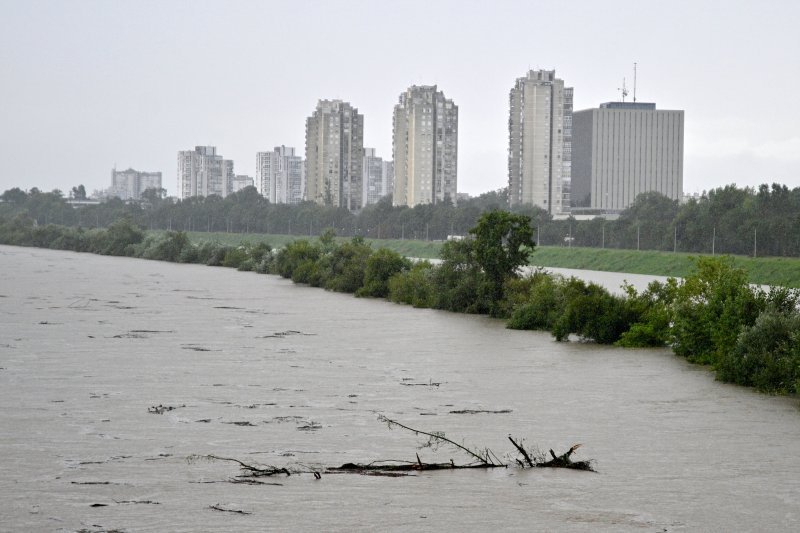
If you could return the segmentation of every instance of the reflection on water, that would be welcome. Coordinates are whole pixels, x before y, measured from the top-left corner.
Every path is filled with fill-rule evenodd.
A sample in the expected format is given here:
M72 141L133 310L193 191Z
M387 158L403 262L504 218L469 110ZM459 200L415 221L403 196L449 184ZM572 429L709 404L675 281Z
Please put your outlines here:
M0 456L0 530L7 531L227 531L513 530L620 531L796 531L800 520L800 416L796 400L766 396L715 382L707 371L684 363L666 350L627 350L576 343L555 343L548 334L505 330L502 323L486 318L422 310L296 286L280 278L206 267L0 246ZM421 429L443 431L460 441L510 455L509 433L543 449L561 450L582 442L577 459L596 458L598 474L547 469L437 472L398 478L346 475L274 477L258 487L225 482L239 471L230 463L185 460L193 454L210 454L269 465L334 465L383 459L464 460L451 450L416 449L421 439L377 422L378 412Z

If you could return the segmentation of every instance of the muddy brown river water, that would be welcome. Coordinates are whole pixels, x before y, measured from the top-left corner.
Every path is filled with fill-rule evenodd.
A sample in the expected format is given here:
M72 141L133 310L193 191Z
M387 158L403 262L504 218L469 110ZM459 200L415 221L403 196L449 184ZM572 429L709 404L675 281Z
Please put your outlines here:
M509 331L497 320L407 307L299 286L280 278L209 267L0 246L0 531L750 531L797 531L800 527L800 412L797 399L774 397L716 382L708 371L686 363L666 350L629 350L578 343L557 343L546 333ZM511 455L509 433L545 450L583 443L575 458L596 460L597 473L551 469L430 472L395 478L356 475L270 477L268 485L230 484L238 469L231 463L186 460L194 454L211 454L277 466L316 467L385 459L466 460L451 449L419 450L420 438L377 421L380 413L420 429L442 431L461 442ZM160 415L147 412L158 405L177 407Z

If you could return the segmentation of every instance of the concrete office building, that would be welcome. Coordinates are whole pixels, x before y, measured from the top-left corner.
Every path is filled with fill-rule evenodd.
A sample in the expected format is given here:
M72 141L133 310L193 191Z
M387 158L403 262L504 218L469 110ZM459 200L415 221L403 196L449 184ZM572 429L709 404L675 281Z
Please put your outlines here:
M638 195L645 192L656 191L672 199L680 200L682 196L683 172L684 112L680 110L656 110L656 103L626 102L603 103L599 109L589 109L576 112L573 119L572 194L574 210L599 210L609 212L619 212L630 206Z
M525 77L518 78L509 95L509 141L508 164L509 202L511 206L530 204L540 207L554 215L569 212L569 182L571 173L572 115L573 89L565 86L563 80L556 78L555 71L530 70Z
M376 150L373 148L364 148L363 171L363 178L362 176L363 190L362 195L364 202L364 206L376 203L382 198L392 193L393 187L393 162L384 160L376 155Z
M178 164L177 178L178 191L180 198L187 198L195 196L204 196L217 195L224 197L231 192L231 183L234 177L233 160L225 160L222 156L217 154L216 147L212 146L196 146L193 151L179 151L177 160Z
M362 207L362 174L364 117L348 103L340 100L320 100L314 112L306 121L306 198L319 204L346 208L356 210Z
M399 102L394 109L393 124L394 128L393 139L394 178L393 201L395 206L405 205L411 207L420 204L440 203L447 198L455 204L457 200L457 165L458 107L435 86L412 86L399 96Z
M274 147L272 152L257 152L256 157L256 185L260 194L272 203L297 204L304 200L305 188L305 165L302 157L295 155L295 148L283 146Z
M131 168L123 171L117 171L116 168L111 171L111 187L105 191L107 196L112 197L117 197L123 200L140 200L142 195L147 189L152 188L161 191L162 187L162 172L143 172L137 171Z

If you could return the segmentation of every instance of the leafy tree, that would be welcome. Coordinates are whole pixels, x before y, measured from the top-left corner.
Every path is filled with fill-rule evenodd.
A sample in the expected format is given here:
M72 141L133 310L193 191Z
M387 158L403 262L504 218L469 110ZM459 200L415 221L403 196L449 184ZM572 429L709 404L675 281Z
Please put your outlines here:
M477 242L472 239L457 241L449 241L443 245L440 254L442 263L432 271L431 280L435 288L435 296L434 307L455 312L480 313L490 312L494 305L499 308L500 302L493 302L492 295L487 276L477 261Z
M28 194L23 191L20 188L16 187L11 189L7 190L0 196L0 200L7 203L15 205L23 205L28 199Z
M505 281L509 278L517 276L519 267L528 264L530 256L534 249L533 233L529 217L504 211L492 211L482 215L477 224L470 232L475 238L475 260L487 276L491 289L492 298L496 305L503 299L503 289Z
M76 187L72 187L71 192L71 197L76 200L87 200L87 195L85 187L82 183Z

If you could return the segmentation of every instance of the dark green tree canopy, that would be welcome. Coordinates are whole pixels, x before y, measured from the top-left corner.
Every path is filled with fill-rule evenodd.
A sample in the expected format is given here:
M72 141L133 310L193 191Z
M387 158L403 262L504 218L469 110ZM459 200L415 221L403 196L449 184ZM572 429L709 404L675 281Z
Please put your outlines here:
M492 288L494 302L501 302L503 295L503 287L506 280L513 277L517 277L519 268L528 264L530 256L534 249L533 233L528 216L502 211L491 211L482 215L475 227L470 230L470 234L474 235L475 259L485 273Z
M469 231L475 236L476 256L478 263L491 278L504 278L516 276L518 268L528 264L530 256L534 249L535 245L529 217L504 211L494 211L483 214L480 218L476 226Z

